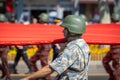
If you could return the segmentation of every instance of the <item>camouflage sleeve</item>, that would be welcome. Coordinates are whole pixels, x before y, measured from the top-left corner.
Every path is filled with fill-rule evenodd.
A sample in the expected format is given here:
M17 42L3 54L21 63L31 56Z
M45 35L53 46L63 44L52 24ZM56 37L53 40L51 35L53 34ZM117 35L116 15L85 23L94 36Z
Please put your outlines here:
M72 65L75 61L77 59L75 49L72 49L68 48L70 49L67 48L65 49L64 50L59 57L57 57L54 61L49 64L51 68L59 74L63 73L66 69Z

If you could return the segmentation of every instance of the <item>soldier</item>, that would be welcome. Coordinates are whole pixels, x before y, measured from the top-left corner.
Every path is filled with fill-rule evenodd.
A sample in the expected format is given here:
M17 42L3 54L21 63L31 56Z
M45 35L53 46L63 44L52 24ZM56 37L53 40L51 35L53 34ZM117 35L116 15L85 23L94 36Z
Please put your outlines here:
M117 14L113 13L112 15L112 19L114 23L120 23L120 14Z
M111 45L110 50L105 56L105 58L104 56L102 63L103 61L103 65L105 69L109 75L110 76L108 80L120 80L120 45ZM110 63L110 62L112 62L112 67Z
M37 61L40 60L42 68L43 67L47 65L48 65L48 55L51 48L51 45L49 44L39 44L41 45L37 45L38 49L38 51L34 54L36 55L33 55L30 59L30 63L31 67L34 72L38 71L36 64ZM49 19L49 17L46 13L42 13L39 15L40 21L40 23L43 24L47 24ZM49 80L50 80L50 77L49 76L44 79Z
M0 14L0 22L8 22L8 20L4 14Z
M108 80L120 80L120 45L110 45L110 50L105 56L105 58L104 56L102 63L103 61L103 65L106 71L109 75L110 76ZM115 14L115 12L112 16L113 20L116 22L120 21L120 15L119 14ZM112 62L112 66L111 67L110 62Z
M87 18L84 14L80 14L80 17L84 19L82 20L85 20L87 23Z
M52 44L53 52L53 60L56 59L56 58L60 52L61 48L60 44Z
M26 53L26 51L28 47L29 46L15 46L17 50L17 52L14 63L12 67L13 69L13 73L17 74L18 73L16 69L16 67L21 57L22 57L27 66L29 70L28 73L32 73L32 70L29 62L28 57Z
M41 13L39 16L40 24L44 24L49 23L49 18L48 14L44 13Z
M85 19L86 25L88 24L86 15L82 14L80 14L80 17L83 18L84 21Z
M28 77L21 79L22 80L33 80L37 78L41 78L46 76L54 72L54 71L58 73L59 75L60 76L56 77L56 80L88 80L88 76L87 74L88 70L88 66L90 57L89 48L88 46L82 37L81 37L83 33L84 33L86 28L84 27L86 27L85 22L80 16L74 15L69 15L67 16L66 16L61 25L61 26L65 28L64 29L63 31L65 39L67 40L67 44L65 48L55 60L51 62L51 63L40 70L33 74L28 76Z
M7 77L4 79L6 80L11 80L10 75L8 64L7 59L7 55L9 48L8 46L2 46L1 44L0 49L0 56L2 64L0 64L0 70L2 70L2 74L1 78ZM2 23L3 22L7 22L8 21L6 17L2 14L0 14L0 22Z

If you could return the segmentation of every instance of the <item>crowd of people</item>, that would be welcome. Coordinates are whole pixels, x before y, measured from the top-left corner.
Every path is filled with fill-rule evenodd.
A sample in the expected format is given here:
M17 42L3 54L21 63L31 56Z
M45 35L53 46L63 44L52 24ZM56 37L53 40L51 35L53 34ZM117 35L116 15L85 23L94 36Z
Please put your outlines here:
M58 49L56 45L58 45L60 44L39 44L41 45L36 45L38 49L36 53L34 53L34 55L30 58L29 59L26 53L26 50L30 47L32 47L32 45L23 45L25 46L19 45L3 46L0 47L0 51L1 55L0 55L2 63L2 65L0 65L0 68L2 72L2 74L1 78L5 78L5 80L11 80L10 73L19 74L17 68L16 68L21 58L22 58L25 63L27 66L29 70L27 73L30 74L39 70L37 67L36 63L38 60L42 63L40 63L43 68L44 66L48 65L48 56L51 48L53 48L53 49L55 53L55 55L54 60L57 55L60 49L60 45L59 47ZM45 24L49 24L49 18L48 14L44 13L42 13L37 17L39 17L39 21L37 18L33 18L32 24L33 22L33 24L37 24L39 23L44 25ZM7 57L8 51L13 48L13 46L14 48L15 46L17 53L15 57L14 62L11 67L8 66L8 62ZM0 22L3 23L10 23L7 18L6 18L4 14L0 14ZM30 23L27 16L24 16L23 19L22 23L21 21L20 23L25 25L30 24ZM50 76L49 75L46 77L42 79L49 80L50 80ZM56 24L60 22L60 18L59 20L56 21L55 19L54 23ZM18 23L18 21L16 20L11 22ZM8 69L11 68L11 70Z

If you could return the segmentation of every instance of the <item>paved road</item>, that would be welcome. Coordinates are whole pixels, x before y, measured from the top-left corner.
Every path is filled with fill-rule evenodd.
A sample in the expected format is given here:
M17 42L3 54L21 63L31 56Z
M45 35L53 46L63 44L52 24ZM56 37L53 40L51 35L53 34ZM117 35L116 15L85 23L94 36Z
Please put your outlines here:
M89 70L88 73L91 74L105 74L106 72L104 69L101 61L91 61L89 66ZM23 61L20 61L17 66L16 69L17 67L18 73L27 73L28 71L28 69L26 65ZM40 61L37 62L37 67L40 69L41 68ZM11 66L13 63L13 61L9 61L9 65ZM12 68L10 68L10 69L11 69Z
M108 80L108 76L89 76L89 79L87 80Z
M90 76L88 77L89 79L87 80L108 80L108 76ZM20 78L24 77L22 76L12 76L12 80L20 80ZM0 79L0 80L4 80L5 79ZM53 80L53 79L52 78L52 80Z
M102 61L91 61L90 64L88 73L89 75L89 80L108 80L108 76L105 71L101 62ZM23 61L20 61L17 67L17 69L19 74L17 75L11 75L12 79L13 80L19 80L20 78L25 76L24 72L25 73L29 72L28 71L28 69L26 65ZM41 67L40 64L39 60L37 64L39 68ZM9 61L9 64L12 65L13 63L13 61ZM22 75L18 75L20 74L24 74ZM1 78L0 80L2 80ZM4 79L3 78L3 80L4 80Z

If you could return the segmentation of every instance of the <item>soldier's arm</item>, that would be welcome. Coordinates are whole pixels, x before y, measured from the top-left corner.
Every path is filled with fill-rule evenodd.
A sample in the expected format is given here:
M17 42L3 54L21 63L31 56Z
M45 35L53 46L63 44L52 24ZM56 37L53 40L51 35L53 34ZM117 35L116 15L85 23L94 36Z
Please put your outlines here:
M38 71L32 74L25 78L19 80L34 80L38 78L42 78L52 73L54 71L48 66L50 65L48 65L44 67Z

